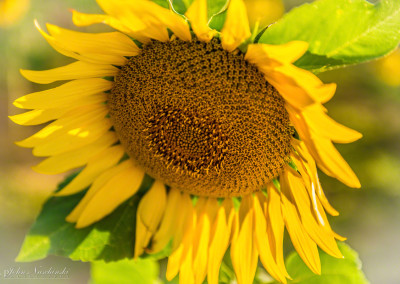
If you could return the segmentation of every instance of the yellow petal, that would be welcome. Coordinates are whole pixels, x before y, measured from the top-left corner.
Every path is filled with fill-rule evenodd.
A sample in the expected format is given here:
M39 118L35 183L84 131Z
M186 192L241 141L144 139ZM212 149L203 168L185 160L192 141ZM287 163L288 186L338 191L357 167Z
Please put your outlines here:
M178 273L180 269L181 265L181 261L183 249L183 246L179 246L177 249L172 252L168 258L168 260L166 272L166 278L168 281L172 281Z
M86 61L84 57L72 51L66 49L58 42L52 37L42 30L36 19L35 21L35 25L38 30L45 39L53 49L54 49L59 53L65 56L70 57L75 59L80 60ZM95 62L93 63L97 63L99 62Z
M339 143L348 143L353 142L361 138L362 134L356 131L342 125L336 122L327 115L324 111L322 106L318 104L313 104L315 105L310 106L303 110L302 109L301 115L304 119L306 123L311 130L318 135L323 136L330 139L331 141Z
M254 210L251 206L251 196L247 196L242 199L240 207L239 216L231 244L231 259L238 283L239 284L252 284L254 278L257 266L258 256L256 245L253 240L254 214Z
M92 184L94 180L106 171L116 165L121 159L125 153L124 149L121 145L117 145L106 149L98 154L93 156L89 159L88 163L84 169L65 187L60 191L54 194L57 196L62 196L74 194L82 190Z
M72 15L72 19L74 24L79 27L87 26L95 24L104 23L109 25L114 28L123 32L123 33L127 33L129 30L125 27L114 27L110 22L106 21L113 17L111 17L107 15L99 14L88 14L79 12L75 10L71 9Z
M75 106L87 104L89 99L93 99L102 101L106 101L106 95L101 93L112 88L112 82L98 78L92 78L90 79L81 79L68 82L58 87L44 91L32 93L19 98L14 101L14 105L19 108L32 109L45 109L61 107Z
M312 198L313 204L314 209L316 210L317 200L316 195L326 210L334 217L340 214L331 206L326 197L320 184L314 159L310 155L307 150L305 144L299 140L293 139L292 144L294 148L300 155L295 154L291 155L292 159L298 167L301 174L305 178L308 176L310 180L308 185L307 183L306 185L309 192L310 198ZM316 212L317 216L320 213Z
M231 229L232 225L232 221L234 217L235 211L232 202L231 198L226 198L223 203L218 209L217 215L211 230L211 238L209 248L209 255L207 273L207 280L209 284L218 284L219 271L223 257L228 247L229 243Z
M194 277L194 272L197 268L193 267L192 260L193 256L193 249L194 248L190 247L187 253L182 262L180 270L179 279L179 283L195 284L196 283Z
M340 241L344 241L348 239L347 238L340 235L336 233L334 233L336 239Z
M328 169L330 173L334 173L333 177L337 178L337 179L345 184L350 187L356 188L360 188L361 185L357 177L346 161L342 157L338 151L335 148L331 142L327 139L315 136L311 138L315 141L314 146L319 156L318 162L324 166L320 169L324 170L324 167ZM332 175L327 173L328 175Z
M78 61L68 65L50 70L40 71L24 70L20 70L21 74L28 80L36 83L45 84L51 83L57 81L68 80L81 79L92 78L96 78L108 76L112 76L116 75L119 71L119 69L115 67L110 65L96 64L87 63L87 62Z
M181 202L183 212L185 212L184 217L182 220L182 225L176 228L173 239L173 250L174 250L183 243L191 243L191 242L197 221L197 216L196 211L193 206L192 201L189 194L183 193L182 196ZM186 246L182 254L185 254L188 247Z
M139 34L132 32L133 31L123 24L117 19L113 17L108 15L92 14L81 13L74 10L72 10L73 15L72 19L74 24L77 26L87 26L95 24L102 23L108 25L113 28L125 34L132 36L136 39L143 43L149 42L149 38L141 36Z
M21 147L34 147L42 143L46 143L47 141L57 137L60 133L64 133L73 129L80 126L84 125L88 122L93 122L100 118L104 117L107 113L107 109L103 106L90 105L88 106L77 108L70 111L65 114L57 120L51 123L45 127L35 134L19 142L16 142L17 145Z
M287 43L279 45L259 44L249 44L245 57L248 61L256 64L263 65L274 63L278 66L287 63L293 63L303 55L307 50L309 45L307 42L299 41L292 41Z
M97 140L109 130L112 125L109 119L104 117L107 111L103 112L99 109L98 113L93 112L83 115L81 120L75 118L67 119L59 119L32 136L22 141L15 143L22 147L34 147L33 152L34 156L52 156L67 152L87 145Z
M225 21L224 26L221 32L222 40L222 45L224 49L230 52L234 50L242 43L251 36L246 9L246 7L243 0L230 0Z
M85 195L78 204L73 210L66 218L67 222L76 222L86 207L87 205L96 194L101 189L112 179L120 173L133 166L131 160L127 160L107 170L97 177Z
M117 135L113 132L108 132L96 141L81 148L71 151L63 153L59 155L52 156L41 162L37 165L33 167L36 172L46 174L56 174L65 172L72 169L80 167L88 163L91 157L99 153L118 141Z
M75 56L76 59L90 63L97 64L107 64L112 65L121 66L125 65L128 61L129 60L125 57L116 55L103 54L97 53L83 53L85 54Z
M140 14L138 16L138 11L130 7L130 9L125 5L128 3L121 3L121 1L113 1L112 3L106 0L99 0L97 2L102 9L108 14L110 15L125 27L127 27L131 34L135 37L139 36L143 38L148 38L155 39L161 41L168 41L169 37L166 28L161 26L158 20L155 21L158 23L153 23L153 25L149 25L144 22ZM135 3L138 7L143 3Z
M88 226L98 221L111 213L120 205L136 193L140 186L145 173L131 162L130 166L113 177L97 191L84 208L77 221L76 228L80 228Z
M336 84L323 84L319 78L310 72L292 65L291 62L299 58L307 50L307 43L299 41L295 41L282 45L253 44L248 46L248 50L246 54L245 59L257 66L260 71L264 73L266 80L275 87L287 102L297 109L302 109L317 102L324 103L331 99L335 92L336 88Z
M271 68L269 66L265 67L258 65L260 71L264 73L266 80L275 87L282 96L289 104L298 109L302 109L317 102L326 102L333 96L336 88L336 84L324 84L313 74L305 70L303 70L291 65L284 65Z
M298 85L296 81L292 77L275 70L277 69L270 70L266 70L259 68L265 75L266 80L276 89L285 100L289 104L300 109L315 103L315 102L305 89Z
M58 155L84 146L94 142L96 140L107 133L112 125L109 119L103 119L93 123L80 127L75 128L66 132L62 132L59 136L55 137L37 145L33 150L33 155L38 157Z
M180 191L173 188L171 188L168 194L168 196L164 215L158 230L154 235L152 240L151 247L148 251L150 253L156 253L162 250L169 242L173 236L174 225L179 224L179 220L182 218L180 210L180 206L181 196Z
M155 232L160 222L164 212L166 204L166 190L164 184L158 181L156 181L149 190L143 197L140 202L138 207L136 219L136 233L135 244L134 257L136 258L142 254L147 247L150 241L150 239ZM155 203L158 206L154 206Z
M72 51L82 54L88 53L89 54L104 54L118 56L134 56L138 54L140 50L130 38L120 32L98 33L83 33L61 28L55 25L47 24L47 28L51 36L65 48Z
M319 274L321 273L321 267L318 250L316 244L310 237L305 230L302 224L298 215L297 210L291 195L290 190L283 181L284 179L281 178L281 190L282 212L284 216L285 224L293 244L296 250L305 263L314 273Z
M170 281L176 276L191 247L192 240L197 218L196 213L193 207L192 202L188 194L182 193L180 205L182 218L177 224L174 235L173 240L173 251L168 260L166 275L167 280Z
M56 51L65 56L90 63L99 64L106 64L121 65L125 64L127 60L123 56L104 53L87 52L83 54L81 54L73 50L68 49L69 45L62 41L57 40L52 36L48 35L47 33L43 31L35 19L35 25L38 30L45 39Z
M269 183L267 186L268 197L267 201L268 203L267 210L266 214L268 227L267 228L268 232L273 236L274 244L271 245L271 250L274 251L274 257L277 264L280 269L288 279L290 277L286 270L284 260L283 246L284 230L284 223L281 206L281 200L280 195L278 191L272 183Z
M216 31L211 29L208 25L207 0L195 0L188 9L185 15L189 19L192 28L197 37L202 41L207 42L211 40L216 33Z
M216 198L208 198L204 210L199 215L199 221L195 233L193 243L193 267L195 267L194 274L194 279L196 284L202 284L206 276L207 270L207 266L209 258L209 248L211 229L211 225L213 222L217 211L219 206Z
M311 200L312 208L314 212L314 213L317 217L318 222L322 224L324 223L324 221L321 214L323 211L318 205L318 201L316 192L316 188L314 182L311 177L309 170L309 168L305 161L302 160L301 157L296 154L297 153L292 152L290 156L292 162L296 165L297 169L297 170L300 174L302 178L302 180Z
M339 258L343 257L340 251L337 246L333 233L329 227L324 224L324 226L318 224L317 220L316 220L311 211L311 206L308 194L300 176L294 175L290 169L286 169L283 175L283 179L284 183L281 185L284 187L289 191L289 189L294 199L298 212L300 213L301 221L305 229L308 234L324 251L333 256Z
M250 44L247 46L247 50L245 56L245 60L257 66L262 72L266 73L278 66L280 66L285 63L284 58L278 58L270 57L266 52L264 48L266 46L263 44Z
M350 187L358 188L361 186L358 179L350 167L333 145L330 139L320 136L315 133L311 132L304 120L300 112L287 105L286 108L290 117L291 122L293 123L301 139L303 140L312 156L316 161L320 169L324 171L328 175L334 177Z
M338 216L339 214L339 212L332 207L325 195L321 185L317 174L316 169L313 169L313 173L314 173L313 179L317 181L313 182L316 187L316 191L319 199L325 209L330 215L334 216Z
M10 116L8 117L15 123L21 125L36 125L44 123L49 121L54 120L59 118L69 110L67 109L57 108L53 108L51 109L47 109L45 110L41 109L37 109L19 114L18 115Z
M255 232L254 237L256 245L260 255L260 259L265 269L269 272L271 276L277 280L282 283L286 283L285 273L278 267L273 256L272 250L270 246L269 237L267 233L267 223L258 199L256 194L253 202L254 216L255 224L254 222Z
M333 83L329 84L323 84L321 80L317 76L310 72L292 65L287 64L275 68L274 71L284 77L290 78L294 81L294 86L303 90L316 102L324 103L330 100L333 96L336 90L336 84ZM292 105L296 107L296 103ZM301 108L301 106L298 107Z
M183 40L188 41L191 39L190 31L188 25L182 17L170 10L164 8L151 1L142 0L138 0L134 2L123 0L119 0L111 2L106 0L97 0L98 3L105 12L119 20L123 25L129 28L132 32L141 36L156 39L160 41L166 41L169 39L166 28L170 29L176 36Z

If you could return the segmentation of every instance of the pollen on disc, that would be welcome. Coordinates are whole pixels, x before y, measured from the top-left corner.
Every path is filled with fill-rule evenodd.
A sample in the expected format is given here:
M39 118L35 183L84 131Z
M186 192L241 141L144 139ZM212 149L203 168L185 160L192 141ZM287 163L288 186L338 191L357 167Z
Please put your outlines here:
M223 197L240 196L259 190L280 173L289 156L292 131L282 97L265 79L262 73L253 65L247 62L242 52L232 53L223 50L219 41L215 39L207 43L195 40L188 43L177 39L169 42L152 41L144 46L139 54L131 58L116 77L112 90L108 97L110 116L121 143L130 157L150 175L170 186L186 192L202 196Z

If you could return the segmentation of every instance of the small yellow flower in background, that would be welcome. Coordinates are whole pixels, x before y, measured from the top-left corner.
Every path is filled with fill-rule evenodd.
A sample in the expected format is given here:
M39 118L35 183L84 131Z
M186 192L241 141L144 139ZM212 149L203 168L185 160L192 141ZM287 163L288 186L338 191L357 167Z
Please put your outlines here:
M398 49L389 55L373 63L377 77L388 85L393 86L400 86L400 50L398 47Z
M284 5L282 0L244 0L248 14L249 24L252 29L256 24L258 22L260 28L263 28L273 23L283 16L285 9Z
M80 229L101 220L138 191L145 173L157 180L142 198L138 207L135 246L135 256L160 252L172 241L172 249L166 273L169 280L179 274L180 283L202 283L207 276L208 283L218 283L219 266L228 247L238 283L243 284L252 283L259 258L270 275L284 284L289 277L283 259L283 235L286 228L298 253L313 272L319 274L321 270L317 246L336 258L342 257L335 240L344 240L331 229L325 211L334 216L339 214L328 202L320 185L316 165L324 172L351 187L361 187L357 177L332 143L350 143L360 138L361 134L337 123L328 116L322 104L330 100L335 92L336 84L323 84L315 75L291 64L307 51L308 43L296 41L281 45L249 44L245 53L237 48L251 36L245 4L242 0L230 0L224 27L220 33L207 26L207 0L195 0L185 15L191 25L182 17L149 1L96 0L106 14L102 15L73 12L73 22L80 27L102 22L115 28L116 32L93 34L72 31L48 24L48 34L36 25L50 45L61 54L76 59L74 63L47 71L21 71L26 78L35 83L46 84L58 81L69 81L55 88L23 96L14 102L16 107L31 110L10 118L20 125L33 125L51 122L38 133L16 144L33 149L34 156L48 157L35 167L36 171L47 174L56 174L80 167L85 167L57 196L75 194L90 186L85 196L66 219Z
M25 15L29 8L30 0L0 0L0 27L5 27L14 24Z

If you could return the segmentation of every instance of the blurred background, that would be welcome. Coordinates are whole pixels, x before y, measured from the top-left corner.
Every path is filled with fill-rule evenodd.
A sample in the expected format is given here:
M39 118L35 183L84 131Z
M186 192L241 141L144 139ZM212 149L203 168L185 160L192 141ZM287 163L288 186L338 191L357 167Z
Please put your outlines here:
M340 234L346 236L350 245L358 252L363 263L363 270L371 283L398 284L400 279L400 164L400 51L377 61L319 74L324 82L337 82L338 88L335 97L326 105L330 114L335 120L359 131L364 135L363 139L349 145L338 145L339 150L360 178L362 189L350 189L321 173L322 184L332 205L340 212L340 216L330 219L333 228ZM73 61L56 53L45 41L34 27L33 20L37 19L43 27L48 22L67 28L76 29L72 24L69 9L92 13L101 12L94 0L65 0L61 1L47 0L0 0L0 190L0 283L54 283L54 280L43 280L3 279L4 270L12 268L16 269L29 270L35 267L54 267L60 269L66 267L69 271L69 278L62 283L87 283L89 278L89 267L88 263L73 262L59 257L52 257L33 263L15 263L14 260L17 255L25 234L39 212L41 205L64 177L61 175L49 176L37 174L30 168L41 160L33 157L30 150L17 147L13 142L24 139L42 127L24 127L13 124L6 116L22 112L11 104L18 97L36 91L47 89L50 85L35 85L24 79L19 73L20 68L38 70L53 68ZM293 7L309 1L290 0L247 0L250 20L254 22L260 15L259 11L268 11L269 15L261 24L266 25L278 19L284 11L288 11ZM83 31L103 31L107 29L102 25L78 30Z

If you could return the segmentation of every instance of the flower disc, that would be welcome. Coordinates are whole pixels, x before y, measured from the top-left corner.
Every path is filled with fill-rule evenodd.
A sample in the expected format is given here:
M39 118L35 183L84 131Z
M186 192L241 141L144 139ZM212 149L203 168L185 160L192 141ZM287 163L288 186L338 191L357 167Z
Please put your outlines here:
M115 129L128 154L150 175L177 189L197 195L219 197L240 196L259 190L280 173L290 152L290 144L292 133L282 97L265 79L262 73L253 65L247 62L241 52L231 53L224 50L217 38L207 43L198 41L187 42L179 40L167 42L153 41L143 46L141 53L131 58L116 78L108 100L110 115Z

